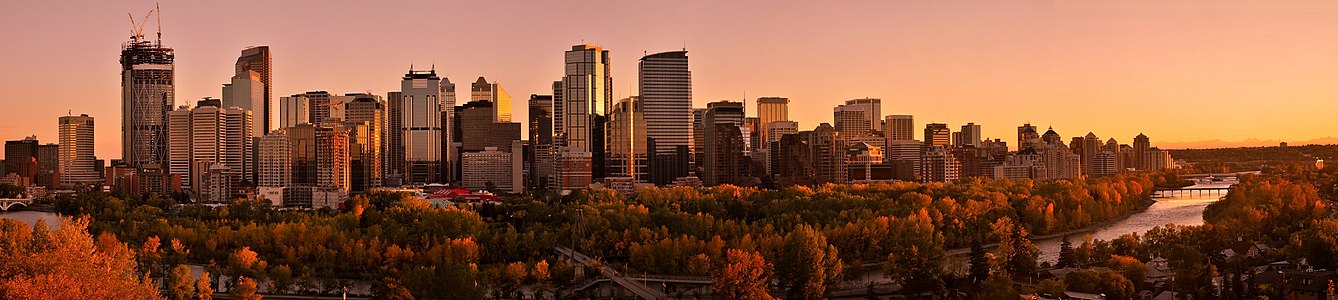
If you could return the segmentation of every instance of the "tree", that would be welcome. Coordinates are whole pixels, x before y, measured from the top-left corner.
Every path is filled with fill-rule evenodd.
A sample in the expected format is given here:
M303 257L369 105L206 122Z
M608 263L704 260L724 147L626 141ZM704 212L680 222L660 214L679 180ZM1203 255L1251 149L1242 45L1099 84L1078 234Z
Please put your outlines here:
M970 277L973 283L979 283L983 282L989 278L990 270L990 263L985 250L979 240L972 240L971 248L969 256L969 267Z
M827 286L839 283L843 270L843 264L837 256L838 252L835 247L827 243L825 236L807 225L798 225L796 229L785 236L777 260L776 268L780 287L788 299L820 299L826 296Z
M249 246L236 250L228 259L228 275L239 277L259 278L265 274L267 263L259 258L257 253L251 250Z
M190 299L195 296L196 289L195 284L195 279L191 276L189 267L183 264L179 264L172 269L168 282L169 298L179 300Z
M212 296L214 293L213 285L211 283L210 272L205 272L195 281L196 289L196 298L203 300L212 300Z
M1008 273L993 273L990 278L981 284L981 290L978 299L1019 299L1019 294L1013 286L1012 279L1008 277Z
M721 299L773 299L767 289L771 267L759 253L733 249L727 251L724 265L716 272L712 278L713 287Z
M270 272L270 293L275 294L282 294L287 292L291 288L294 281L294 277L291 268L287 265L279 265L279 266L272 268Z
M1056 267L1067 268L1077 267L1074 250L1070 241L1067 235L1063 235L1058 256Z
M229 294L233 299L252 300L258 300L262 299L262 296L257 294L257 285L253 278L247 277L241 277L229 292Z
M140 273L136 271L135 252L110 233L104 233L95 240L87 231L89 217L76 218L63 217L58 228L53 233L40 220L30 231L26 225L18 221L0 218L0 298L6 299L163 299L157 288Z
M1010 218L1005 217L996 221L993 225L993 233L1001 239L996 254L995 268L1009 273L1013 276L1024 278L1032 278L1036 272L1036 262L1038 254L1038 248L1027 238L1028 232L1022 225Z
M885 276L904 287L904 293L915 295L925 292L932 291L942 285L942 265L946 255L943 246L943 238L934 228L927 215L920 214L894 221L891 226L898 230L889 230L889 236L886 240L892 244L884 270Z
M1053 279L1046 279L1039 282L1035 288L1037 293L1043 295L1051 297L1062 297L1062 296L1067 288L1062 281L1060 281Z
M1064 285L1070 290L1088 293L1104 294L1109 299L1132 299L1135 292L1135 288L1132 282L1116 271L1110 270L1081 269L1070 273L1064 277Z

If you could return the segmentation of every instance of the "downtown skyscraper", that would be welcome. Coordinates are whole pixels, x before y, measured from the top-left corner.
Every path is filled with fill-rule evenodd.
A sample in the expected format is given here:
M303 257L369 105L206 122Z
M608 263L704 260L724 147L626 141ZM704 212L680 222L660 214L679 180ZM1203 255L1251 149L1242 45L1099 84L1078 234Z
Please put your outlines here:
M640 59L638 77L638 109L644 109L643 113L646 133L644 137L648 154L651 160L650 181L658 185L671 184L674 179L690 175L690 147L692 139L692 82L687 51L671 51L647 55Z
M60 183L65 187L78 187L88 185L98 185L101 181L101 177L97 170L94 152L94 118L84 114L77 116L63 116L59 118L59 153L58 158Z
M254 46L246 48L242 51L235 64L235 77L253 78L259 81L262 90L261 99L252 101L253 107L243 107L252 110L255 118L255 126L258 137L272 130L276 129L273 118L272 85L272 58L268 46ZM228 101L228 97L225 91L224 100ZM237 84L235 78L233 85Z
M128 166L136 168L167 163L166 117L175 104L175 78L173 49L164 47L160 41L151 42L144 39L143 35L135 35L132 40L122 45L120 58L122 82L122 159Z
M564 53L565 72L562 81L561 94L555 96L555 106L560 120L554 122L554 131L560 136L562 157L571 161L559 162L559 169L562 188L578 188L586 186L595 178L602 178L604 174L604 125L607 112L611 106L612 92L612 82L609 52L598 46L588 45L577 45ZM591 169L584 170L587 159Z
M443 158L442 143L443 134L442 111L439 100L440 96L440 79L434 70L420 71L411 70L402 77L400 96L401 114L402 145L404 153L404 184L422 184L440 182L442 173L441 162Z

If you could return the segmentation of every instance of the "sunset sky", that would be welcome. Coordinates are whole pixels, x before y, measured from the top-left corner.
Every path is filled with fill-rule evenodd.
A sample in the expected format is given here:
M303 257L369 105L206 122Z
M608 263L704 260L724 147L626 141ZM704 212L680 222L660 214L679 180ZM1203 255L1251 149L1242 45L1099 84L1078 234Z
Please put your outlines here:
M1027 121L1042 128L1052 126L1066 138L1090 132L1128 144L1141 131L1157 142L1263 139L1302 141L1338 135L1338 17L1338 1L1323 1L1014 1L465 1L163 1L163 42L176 50L177 103L186 104L207 96L220 97L240 50L249 45L269 45L274 55L274 98L314 90L385 93L396 89L410 64L423 69L434 63L439 74L465 88L480 75L499 83L514 97L517 120L524 120L527 95L551 93L550 84L562 75L562 52L581 42L601 45L612 52L615 96L635 95L637 59L645 53L687 48L692 63L694 104L747 97L751 116L758 96L790 97L792 119L808 130L831 119L833 106L848 98L883 98L883 114L914 114L917 128L928 122L947 122L954 131L967 121L983 125L984 135L1015 143L1017 126ZM0 59L0 82L6 91L0 113L0 139L11 140L35 134L44 142L56 142L57 118L71 111L96 117L97 155L104 159L120 158L120 111L119 46L130 37L129 12L140 17L154 7L152 1L6 1L0 4L0 38L7 42ZM144 29L152 37L153 22Z

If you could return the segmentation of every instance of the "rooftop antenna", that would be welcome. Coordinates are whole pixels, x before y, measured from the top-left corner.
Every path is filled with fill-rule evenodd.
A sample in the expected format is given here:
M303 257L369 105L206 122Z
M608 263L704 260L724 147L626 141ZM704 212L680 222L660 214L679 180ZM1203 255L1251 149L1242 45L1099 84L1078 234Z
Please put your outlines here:
M685 51L686 51L686 40L683 40L683 46L682 50Z

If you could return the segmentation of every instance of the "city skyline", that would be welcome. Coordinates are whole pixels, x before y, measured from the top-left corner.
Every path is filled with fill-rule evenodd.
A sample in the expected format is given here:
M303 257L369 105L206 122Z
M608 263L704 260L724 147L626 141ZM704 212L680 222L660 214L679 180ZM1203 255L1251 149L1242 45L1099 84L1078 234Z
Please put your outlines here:
M176 49L176 105L186 105L204 97L221 97L220 88L232 78L238 51L253 45L269 45L273 52L275 96L323 90L336 94L363 92L385 95L409 67L435 66L441 76L461 83L482 75L516 95L551 93L551 81L562 72L560 50L585 42L611 51L614 100L636 95L636 61L642 54L687 49L693 56L693 108L715 101L771 96L791 98L792 117L803 129L833 122L826 112L843 101L865 97L884 99L883 115L914 114L919 129L926 123L947 123L951 129L971 121L983 125L982 137L1010 139L1013 127L1028 122L1042 128L1053 126L1071 137L1089 131L1127 143L1140 132L1157 138L1157 142L1180 143L1214 139L1233 141L1268 139L1300 141L1330 137L1324 130L1338 122L1321 114L1338 105L1325 100L1338 96L1338 89L1325 85L1338 74L1338 59L1327 57L1338 45L1321 41L1338 34L1333 25L1338 4L1241 2L1219 6L1196 1L1148 8L1137 3L1091 4L1027 2L1017 8L983 4L963 10L930 3L856 3L840 7L782 3L758 8L750 3L690 3L657 13L685 18L694 25L661 30L673 17L628 27L638 14L637 3L609 5L615 16L607 27L547 26L559 21L526 19L565 8L547 4L487 8L532 21L509 25L498 23L494 47L461 47L446 43L417 48L378 47L394 37L432 33L474 38L468 28L486 23L443 17L439 23L408 18L409 28L461 28L457 31L393 30L400 27L385 16L344 23L327 21L409 8L461 8L471 5L367 4L312 8L321 19L305 16L279 21L306 6L281 2L241 27L220 21L255 11L218 3L168 4L163 17L163 45ZM43 101L12 101L13 108L0 112L0 138L11 140L33 135L48 141L57 137L52 120L70 110L111 121L97 123L99 133L119 132L119 81L107 55L129 37L124 11L139 16L152 7L152 3L93 3L68 12L44 3L15 4L18 17L0 21L12 26L40 15L51 26L0 33L4 39L45 42L43 47L14 48L3 65L23 71L0 76L14 91L13 97ZM120 159L119 135L98 134L97 158ZM93 75L78 88L69 88L49 79L70 69ZM724 21L711 18L749 9L767 10L768 14ZM1017 13L992 15L990 9L1006 9ZM517 121L528 112L512 108ZM693 15L705 6L719 11ZM305 20L325 27L297 26ZM1105 116L1084 116L1082 112L1105 112ZM830 12L837 9L854 13L855 17ZM334 37L354 34L365 40ZM63 18L79 18L80 22L62 22Z

